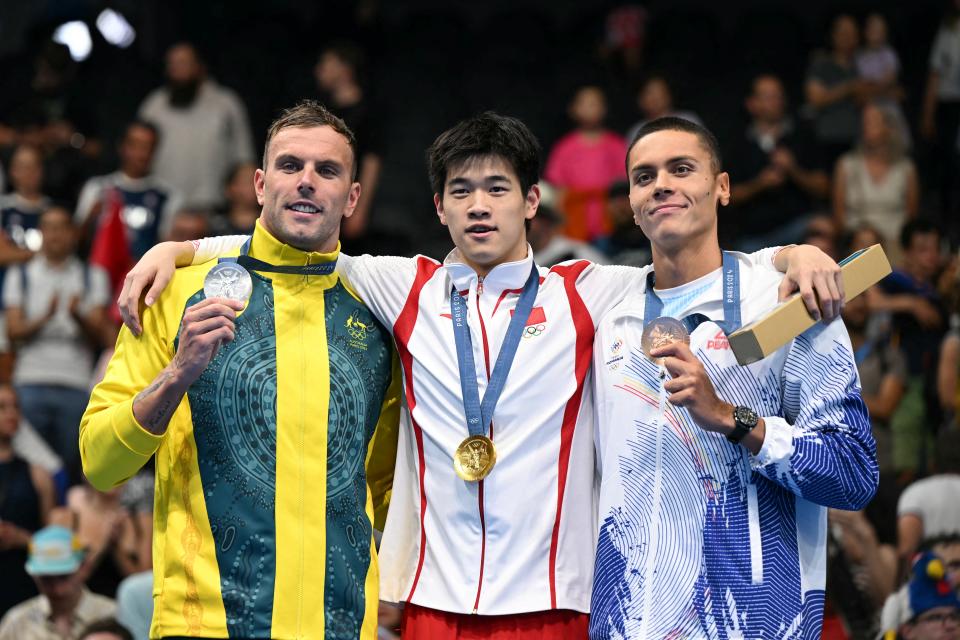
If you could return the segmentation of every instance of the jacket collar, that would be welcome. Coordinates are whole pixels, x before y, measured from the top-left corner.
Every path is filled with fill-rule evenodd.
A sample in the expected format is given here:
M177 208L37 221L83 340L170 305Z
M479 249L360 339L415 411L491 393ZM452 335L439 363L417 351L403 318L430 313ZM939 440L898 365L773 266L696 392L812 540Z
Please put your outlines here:
M529 276L533 259L533 252L528 243L526 257L517 261L502 263L496 266L482 279L484 291L494 293L498 295L505 290L519 290L523 288ZM480 279L477 273L463 261L458 249L454 249L446 257L442 268L446 270L448 276L458 291L464 291L472 289Z
M332 252L323 253L303 251L280 241L270 234L258 219L250 242L249 255L254 258L275 265L282 265L301 266L336 261L340 253L340 241ZM330 286L336 282L337 276L335 272L328 275L312 275L308 276L271 273L265 273L259 274L272 280L279 278L306 278L310 284L320 284L325 287Z

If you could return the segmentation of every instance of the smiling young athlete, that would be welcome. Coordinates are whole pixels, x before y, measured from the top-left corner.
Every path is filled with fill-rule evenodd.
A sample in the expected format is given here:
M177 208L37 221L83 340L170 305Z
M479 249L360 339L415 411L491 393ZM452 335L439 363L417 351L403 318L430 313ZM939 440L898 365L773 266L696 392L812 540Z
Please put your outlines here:
M157 495L154 516L154 611L150 637L355 639L372 640L377 636L378 574L372 534L374 511L389 485L399 412L400 376L389 335L335 273L340 219L351 214L359 196L352 132L318 103L305 102L285 112L268 131L263 168L256 171L255 188L263 212L233 265L217 265L243 274L236 262L250 266L249 302L205 296L212 263L181 270L144 316L146 334L138 339L124 328L103 381L96 386L80 426L80 451L86 476L100 490L127 481L155 454ZM377 457L374 446L386 442L385 456Z
M524 227L539 205L540 146L528 128L517 119L486 113L459 123L439 136L427 152L437 217L447 226L456 247L442 263L429 258L342 257L337 267L383 324L391 329L400 355L410 427L401 431L391 507L381 545L381 598L405 603L403 632L414 637L455 637L459 630L490 638L574 638L586 636L597 527L591 365L595 327L599 318L619 301L643 272L629 267L604 267L578 260L547 269L534 266ZM140 292L152 281L148 302L162 289L175 260L205 260L242 242L243 237L203 240L195 257L193 245L160 246L130 274L122 305L134 326ZM479 411L479 431L492 442L497 461L482 479L464 480L455 469L456 452L475 429L470 427L472 387L486 402L489 388L499 386L504 354L514 356L494 410ZM839 302L835 263L807 247L779 253L778 263L789 259L804 292L812 300L816 288L832 317ZM758 268L772 270L773 250L751 256ZM528 312L515 313L529 289L536 289ZM512 340L510 324L516 316L521 337Z
M726 335L775 307L782 274L760 266L741 253L721 252L717 238L717 207L730 201L730 184L713 135L700 126L679 118L660 118L641 128L628 154L631 205L637 222L652 244L654 265L645 269L623 301L602 319L597 334L595 352L598 465L601 469L600 524L590 630L591 638L820 638L825 588L827 507L859 510L873 497L878 480L875 446L850 344L843 322L816 325L767 358L748 366L738 366ZM659 325L663 316L680 319L689 334L689 346L680 340L645 353L644 329Z

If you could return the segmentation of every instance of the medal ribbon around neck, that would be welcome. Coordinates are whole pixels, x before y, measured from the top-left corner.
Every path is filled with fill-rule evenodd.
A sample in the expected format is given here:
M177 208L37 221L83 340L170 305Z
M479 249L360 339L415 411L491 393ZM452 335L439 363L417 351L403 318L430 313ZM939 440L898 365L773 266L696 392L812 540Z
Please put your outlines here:
M724 320L720 321L714 321L727 336L741 327L740 291L739 264L737 259L732 253L724 251L722 255L723 303ZM644 326L648 325L662 315L663 303L654 291L655 275L652 270L647 277L647 282L644 313ZM712 321L701 313L686 315L681 321L690 335L701 323Z
M274 265L248 255L251 241L249 237L242 246L239 256L233 257L220 258L217 262L235 262L250 271L303 275L311 275L315 276L328 275L334 272L337 264L337 260L321 263L302 265Z
M467 322L466 302L453 285L451 292L451 312L465 414L469 436L459 448L455 457L455 467L463 449L471 441L482 440L485 448L495 457L494 449L486 434L493 417L495 406L501 394L539 288L539 273L537 267L533 264L509 324L486 390L481 403L478 386L470 332ZM477 471L474 477L466 477L457 470L465 480L478 480L485 476L493 466L492 459L484 470Z

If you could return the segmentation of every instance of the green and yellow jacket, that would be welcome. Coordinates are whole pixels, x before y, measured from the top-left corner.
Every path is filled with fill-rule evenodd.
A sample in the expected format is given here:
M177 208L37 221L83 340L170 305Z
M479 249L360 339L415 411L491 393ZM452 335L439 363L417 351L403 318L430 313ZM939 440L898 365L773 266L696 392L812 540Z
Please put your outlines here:
M80 448L85 474L101 490L120 484L156 455L153 561L154 565L154 614L150 637L182 636L212 638L371 639L377 637L378 571L371 525L384 517L395 457L400 385L399 370L389 334L336 275L297 275L253 272L253 293L236 323L236 338L220 350L178 406L164 435L154 436L139 425L132 411L134 396L149 385L175 355L184 309L203 299L203 279L214 262L178 270L169 287L143 314L143 335L137 339L124 327L104 379L94 390L80 427ZM334 261L338 254L305 253L277 241L259 223L248 248L250 256L275 265L303 265Z

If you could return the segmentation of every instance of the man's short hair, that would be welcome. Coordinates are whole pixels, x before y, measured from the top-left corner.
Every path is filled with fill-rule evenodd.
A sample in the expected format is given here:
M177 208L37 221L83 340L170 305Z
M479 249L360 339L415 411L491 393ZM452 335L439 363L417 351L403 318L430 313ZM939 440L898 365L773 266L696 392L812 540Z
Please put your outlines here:
M93 622L87 625L78 636L78 640L85 640L87 637L97 633L109 633L115 635L122 640L134 640L132 633L114 618L104 618Z
M282 130L288 128L307 128L328 126L345 138L350 146L353 157L351 176L354 182L357 178L358 161L356 137L343 120L328 110L325 106L314 100L303 100L291 108L284 110L278 119L271 124L268 130L263 152L262 169L267 170L267 158L271 141Z
M434 194L442 194L449 170L467 161L484 157L500 157L509 163L517 176L523 193L527 194L531 187L540 181L540 144L527 126L518 119L488 111L460 122L453 127L440 134L427 150L427 160L429 177Z
M920 235L924 235L933 233L939 236L940 230L931 220L923 218L915 218L904 224L901 230L900 237L900 245L904 250L908 250L912 244L914 237Z
M648 135L662 131L681 131L694 134L710 155L711 165L714 175L722 172L722 159L719 143L713 133L704 127L685 119L671 116L666 116L651 121L643 125L630 143L625 161L627 174L630 170L629 163L630 153L637 142Z

